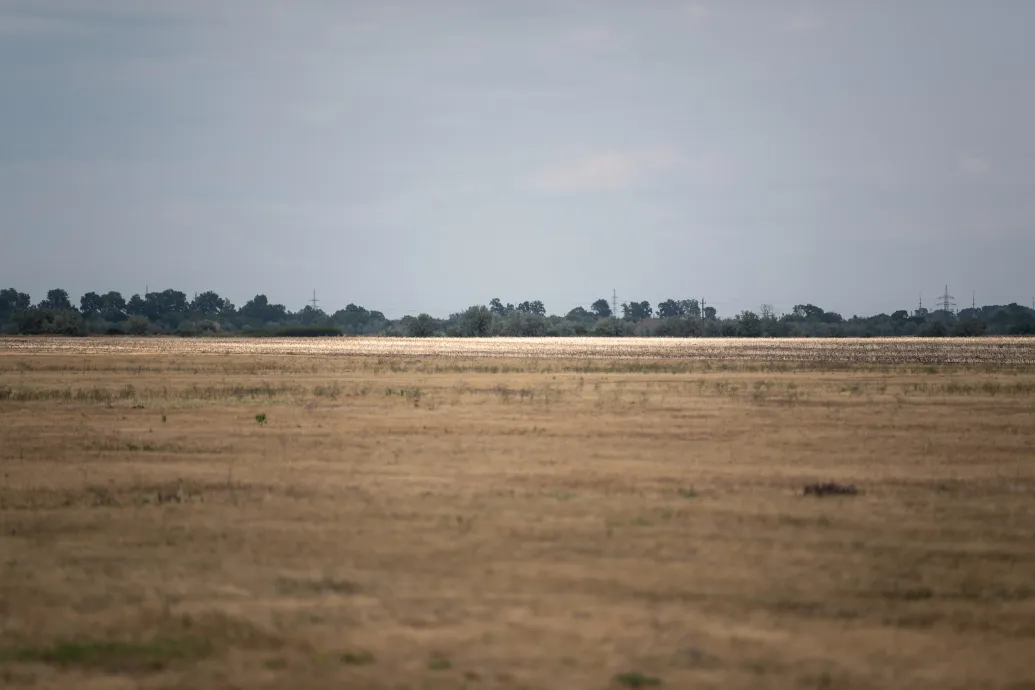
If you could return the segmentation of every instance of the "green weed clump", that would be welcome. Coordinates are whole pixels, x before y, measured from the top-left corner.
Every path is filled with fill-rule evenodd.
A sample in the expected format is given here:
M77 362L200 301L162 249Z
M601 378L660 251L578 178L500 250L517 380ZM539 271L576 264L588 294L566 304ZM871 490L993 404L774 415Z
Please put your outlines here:
M618 684L632 688L636 688L656 686L660 685L661 681L659 678L647 676L639 672L629 672L616 675L615 680Z
M162 670L175 661L196 660L203 658L211 652L210 646L203 640L188 637L182 638L160 639L145 643L137 643L114 641L75 641L61 642L49 647L28 646L0 651L0 661L32 662L64 667L76 667L114 672L123 671L153 671Z

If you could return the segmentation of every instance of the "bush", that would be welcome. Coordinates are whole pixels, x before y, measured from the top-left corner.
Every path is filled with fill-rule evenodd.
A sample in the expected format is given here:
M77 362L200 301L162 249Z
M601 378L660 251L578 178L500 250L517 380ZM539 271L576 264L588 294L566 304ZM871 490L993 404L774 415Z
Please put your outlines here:
M488 337L491 333L493 322L492 315L487 307L479 305L470 307L462 313L450 318L455 323L451 329L453 335L461 337Z
M188 321L183 321L176 330L176 334L182 337L192 337L197 335L197 329L195 323Z
M343 336L343 332L339 328L332 326L291 326L267 331L254 331L250 334L260 337L283 337L287 338L298 337L336 337Z
M48 335L86 336L88 332L86 323L80 314L76 311L58 310L39 308L33 308L20 313L16 318L17 329L20 334Z
M212 320L202 320L196 323L197 332L201 335L220 333L222 329L220 324L216 321Z
M125 331L130 334L135 335L144 335L150 332L152 327L151 323L147 317L139 315L135 315L128 318L125 323Z
M626 335L626 323L614 317L610 317L598 320L593 332L593 336L604 337L621 337Z
M176 334L185 337L190 337L216 334L220 332L221 328L218 322L211 320L201 320L196 322L186 321L181 322Z
M514 311L501 318L496 319L494 323L494 334L509 337L540 337L547 334L547 319L542 315L530 312Z
M918 335L922 337L944 337L948 335L948 331L945 325L939 321L929 321L919 328Z
M701 334L701 327L698 319L691 317L677 317L661 320L655 329L653 335L661 337L699 337Z
M433 317L424 312L415 318L409 319L406 325L406 331L408 336L422 338L435 336L437 325Z

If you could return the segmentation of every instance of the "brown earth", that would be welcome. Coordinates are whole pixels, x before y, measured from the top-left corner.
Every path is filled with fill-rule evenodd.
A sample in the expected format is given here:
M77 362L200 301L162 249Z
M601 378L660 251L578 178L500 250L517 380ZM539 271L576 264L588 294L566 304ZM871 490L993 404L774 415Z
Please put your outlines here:
M851 367L840 364L639 360L232 355L194 354L188 341L165 341L165 352L52 354L8 350L0 354L0 684L12 687L291 688L692 688L1035 688L1035 367L971 365ZM813 481L856 486L855 495L804 495Z

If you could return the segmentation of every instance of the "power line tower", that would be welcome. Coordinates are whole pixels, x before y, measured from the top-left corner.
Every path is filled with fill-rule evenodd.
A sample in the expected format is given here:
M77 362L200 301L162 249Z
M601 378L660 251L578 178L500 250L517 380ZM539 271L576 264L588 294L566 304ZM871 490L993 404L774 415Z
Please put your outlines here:
M311 300L309 301L314 311L317 310L317 305L318 301L316 297L316 293L314 288L313 292L313 296Z
M953 297L948 293L947 285L946 285L944 294L939 297L938 305L940 306L940 310L951 313L955 311L956 304Z

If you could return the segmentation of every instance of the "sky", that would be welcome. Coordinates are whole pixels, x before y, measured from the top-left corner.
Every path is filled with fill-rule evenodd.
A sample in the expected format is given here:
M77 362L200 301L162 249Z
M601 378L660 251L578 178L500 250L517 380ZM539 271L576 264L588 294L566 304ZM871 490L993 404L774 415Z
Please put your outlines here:
M703 298L726 316L767 303L781 313L807 302L850 316L916 308L922 290L925 308L947 287L960 304L1031 303L1035 290L1035 47L1035 3L1025 0L666 1L662 0L175 0L0 0L0 287L14 286L40 301L48 288L63 287L76 299L85 291L215 290L240 306L258 292L297 310L315 293L329 312L353 302L395 318L424 311L439 317L498 297L506 303L541 299L552 314L617 294L619 301Z

